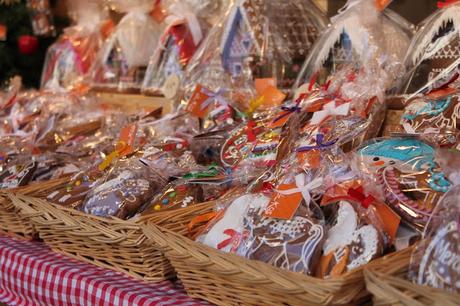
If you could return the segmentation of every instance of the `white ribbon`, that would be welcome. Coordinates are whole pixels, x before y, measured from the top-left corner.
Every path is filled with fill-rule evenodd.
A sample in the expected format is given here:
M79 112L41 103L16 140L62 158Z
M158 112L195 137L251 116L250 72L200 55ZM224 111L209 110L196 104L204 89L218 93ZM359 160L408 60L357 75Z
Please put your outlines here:
M200 24L195 14L189 9L186 6L176 2L169 7L169 11L172 14L168 16L165 21L170 26L172 26L183 23L184 21L188 24L195 46L198 46L202 39L203 39L203 35Z
M298 174L295 178L295 181L297 188L290 189L286 190L275 190L279 193L283 195L289 195L297 193L301 193L307 205L310 203L311 198L310 191L319 187L323 184L323 178L319 177L315 179L307 184L306 185L306 181L305 174L301 173L302 174Z
M311 120L311 124L319 124L329 116L344 116L348 115L350 107L350 103L349 102L341 105L337 107L334 101L328 103L323 106L323 110L315 112Z

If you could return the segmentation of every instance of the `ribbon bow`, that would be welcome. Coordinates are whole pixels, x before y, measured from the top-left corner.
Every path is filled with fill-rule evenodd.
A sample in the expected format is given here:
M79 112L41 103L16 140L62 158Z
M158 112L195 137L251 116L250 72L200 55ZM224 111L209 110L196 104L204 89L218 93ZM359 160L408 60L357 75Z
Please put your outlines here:
M248 237L248 232L246 231L242 232L244 233L239 233L239 232L233 229L225 229L223 233L228 236L230 236L231 237L221 242L217 245L217 249L221 250L231 244L231 248L230 252L235 253L243 240Z
M367 195L367 197L364 193L363 187L361 186L355 189L353 188L349 188L348 193L349 196L353 199L361 203L362 206L367 209L375 200L375 198L371 195Z
M227 105L227 101L226 100L223 96L226 90L224 89L220 89L216 92L214 92L210 90L203 87L201 89L202 93L206 94L208 97L201 105L201 110L205 110L211 103L215 101L220 104L223 105Z
M324 143L324 135L320 133L319 132L316 136L316 143L318 143L314 146L308 146L300 147L295 151L299 152L303 152L312 150L317 149L324 149L333 145L339 140L337 139Z
M299 107L297 102L296 101L297 105L291 106L290 107L286 106L282 106L281 108L284 112L277 117L273 120L273 123L275 123L289 115L295 112L300 112L301 110L301 108Z
M460 3L460 0L446 0L442 1L438 1L437 3L437 7L440 8L445 8L451 5L458 3Z
M348 102L339 106L338 107L334 101L328 103L323 106L323 110L315 112L311 120L311 124L319 124L324 121L327 117L332 116L345 116L349 113L350 107L350 103Z
M275 190L279 193L283 195L289 195L297 193L301 193L304 199L307 204L310 203L311 197L310 191L319 187L323 184L323 178L319 177L315 179L307 184L306 181L305 174L301 173L302 174L298 174L295 178L295 181L297 188L290 189L286 190Z

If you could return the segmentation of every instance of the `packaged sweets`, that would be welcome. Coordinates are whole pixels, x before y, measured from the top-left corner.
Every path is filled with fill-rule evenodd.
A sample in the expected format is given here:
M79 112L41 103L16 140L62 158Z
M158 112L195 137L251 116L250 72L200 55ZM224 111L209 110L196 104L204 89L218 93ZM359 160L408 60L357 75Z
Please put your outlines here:
M400 128L401 132L420 137L425 140L433 144L443 147L456 147L460 140L459 136L460 110L460 96L455 89L442 95L436 96L416 96L405 101L405 106L400 123Z
M153 173L147 166L140 162L135 157L131 159L121 160L108 172L106 176L99 180L87 195L82 204L82 210L87 213L99 216L115 216L123 219L131 217L136 214L143 204L149 201L164 184L164 179Z
M69 180L67 185L53 191L46 196L46 200L50 202L68 207L76 208L80 208L80 206L92 188L96 186L96 177L89 173L79 172L72 176Z
M0 174L0 189L14 188L27 185L32 179L35 172L37 168L37 162L29 159L21 160L16 161L12 162L7 165Z
M335 16L331 20L331 25L318 40L305 62L293 88L297 88L313 79L319 84L325 84L329 76L344 66L352 64L359 67L367 66L370 70L377 66L384 67L385 71L389 74L386 79L385 89L393 88L397 79L402 77L404 73L403 61L412 35L412 26L400 16L387 9L380 13L373 0L362 0L358 1L351 1Z
M433 90L438 89L456 80L458 75L458 69L460 62L460 40L459 36L460 30L460 5L454 1L449 1L450 3L439 9L421 23L419 30L415 35L406 58L406 65L408 69L406 80L401 89L401 93L427 93Z
M101 46L104 38L101 31L103 16L102 7L96 2L71 1L69 4L73 13L75 21L74 25L64 30L64 34L62 34L54 44L49 47L45 60L41 80L41 88L56 91L67 89L77 89L84 85L84 83L88 83L87 76Z
M429 286L445 290L454 293L460 293L459 272L460 253L459 234L459 207L458 203L460 196L460 186L455 186L447 193L442 198L432 215L423 234L423 239L417 246L412 255L409 273L409 277L416 283L420 285Z
M165 31L162 36L160 44L150 60L143 83L142 89L143 93L155 95L161 94L170 99L175 98L180 88L186 66L211 27L218 21L227 6L224 1L203 1L189 0L187 1L175 1L168 4L164 10L169 13L164 22L168 24Z
M348 180L332 186L328 188L321 204L325 213L328 227L325 242L323 246L323 254L319 265L316 271L317 277L332 277L337 276L366 264L383 254L389 242L388 235L393 235L399 223L397 218L389 234L384 231L390 227L385 228L384 223L378 210L375 206L375 199L371 194L366 194L358 181Z
M151 207L142 213L146 214L154 212L188 207L203 202L203 191L200 185L190 184L186 181L181 180L178 182L174 182L170 183L158 194L154 198L148 206Z
M120 11L126 13L116 27L111 35L107 38L97 56L96 62L91 71L91 75L92 87L98 90L128 92L138 92L140 88L145 75L145 71L150 57L156 49L164 26L148 14L153 4L151 1L141 0L138 1L112 1L115 8Z
M265 90L278 89L282 91L290 89L301 65L314 42L327 22L324 16L312 2L295 0L283 1L245 0L233 5L223 21L214 26L188 65L184 82L183 103L187 104L199 84L215 94L215 99L222 99L236 108L247 109L251 99L263 94Z
M373 177L372 183L376 183L386 202L397 213L410 225L419 230L423 230L430 216L442 197L451 187L451 183L435 160L435 149L426 143L413 137L375 139L359 148L356 153L357 170Z

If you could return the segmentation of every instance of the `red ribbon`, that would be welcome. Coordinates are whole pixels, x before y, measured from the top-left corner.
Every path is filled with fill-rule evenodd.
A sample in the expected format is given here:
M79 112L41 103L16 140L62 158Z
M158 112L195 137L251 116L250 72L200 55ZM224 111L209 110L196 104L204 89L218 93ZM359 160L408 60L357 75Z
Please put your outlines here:
M247 136L249 142L253 142L257 140L256 133L255 135L255 130L256 122L254 121L248 121L247 126L246 132Z
M445 8L451 5L456 3L460 3L460 0L444 0L444 2L440 1L437 2L437 7L440 8Z
M348 193L349 196L353 199L360 202L363 207L367 209L375 200L375 198L371 195L366 196L364 193L363 187L361 186L355 189L353 188L349 188Z
M217 249L221 250L231 244L232 246L230 252L235 253L243 240L243 239L247 237L247 233L246 231L242 234L233 229L226 229L223 233L231 237L223 241L217 245Z

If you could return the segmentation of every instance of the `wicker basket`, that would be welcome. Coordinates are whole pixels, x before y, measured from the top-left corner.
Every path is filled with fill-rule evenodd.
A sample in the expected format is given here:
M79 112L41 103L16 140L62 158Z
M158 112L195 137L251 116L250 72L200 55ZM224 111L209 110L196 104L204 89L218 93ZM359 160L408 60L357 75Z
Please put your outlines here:
M22 239L30 240L37 237L37 233L31 223L20 215L8 196L6 194L12 190L4 190L0 192L0 233L9 236L11 236ZM14 192L36 196L38 197L49 192L49 191L65 184L69 181L66 177L62 179L58 179L45 182L35 183L27 186L14 189Z
M148 281L159 281L175 277L175 273L171 265L160 250L144 236L141 226L147 222L155 222L169 229L178 230L182 234L186 233L186 226L194 216L213 210L214 203L206 203L178 210L161 212L133 220L123 220L115 218L102 218L86 214L82 212L67 208L38 199L27 196L10 194L11 201L20 212L22 216L30 220L37 230L41 239L55 251L77 259L85 261L95 265L126 273L136 278Z
M218 305L352 305L358 305L370 299L370 294L366 291L363 272L363 268L354 270L340 277L325 280L283 270L258 261L248 260L233 254L224 253L157 226L149 225L143 227L145 235L162 249L172 264L190 296L209 301ZM402 254L397 253L378 259L367 265L367 269L374 266L377 270L395 266L408 251L403 251Z
M460 295L456 294L450 294L442 290L424 286L417 285L406 279L411 254L409 252L402 260L400 265L390 271L376 270L370 269L365 271L365 277L367 290L373 294L374 305L379 306L425 306L432 305L447 306L460 305Z

